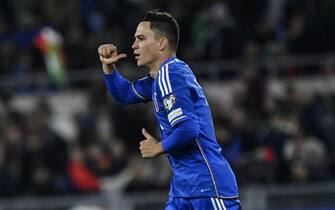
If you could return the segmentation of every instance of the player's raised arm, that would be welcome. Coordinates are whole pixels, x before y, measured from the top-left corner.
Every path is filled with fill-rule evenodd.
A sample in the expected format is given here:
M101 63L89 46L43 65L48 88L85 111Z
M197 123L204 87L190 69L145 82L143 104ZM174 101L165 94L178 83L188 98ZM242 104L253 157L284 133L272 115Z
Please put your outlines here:
M127 57L125 53L118 54L116 46L112 44L103 44L98 47L98 52L104 74L105 83L110 94L120 103L124 105L151 101L151 78L147 77L142 79L130 82L119 73L115 65L120 59Z

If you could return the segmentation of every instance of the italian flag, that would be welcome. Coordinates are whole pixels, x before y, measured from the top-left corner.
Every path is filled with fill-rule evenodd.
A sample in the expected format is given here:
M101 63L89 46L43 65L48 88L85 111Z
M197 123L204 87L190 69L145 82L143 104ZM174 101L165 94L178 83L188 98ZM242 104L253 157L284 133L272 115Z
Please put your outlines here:
M43 53L47 71L49 75L55 83L59 86L63 86L66 80L65 69L64 55L63 48L63 41L62 37L58 32L53 29L49 27L45 27L41 29L41 30L37 37L36 36L35 42L37 46L41 51Z

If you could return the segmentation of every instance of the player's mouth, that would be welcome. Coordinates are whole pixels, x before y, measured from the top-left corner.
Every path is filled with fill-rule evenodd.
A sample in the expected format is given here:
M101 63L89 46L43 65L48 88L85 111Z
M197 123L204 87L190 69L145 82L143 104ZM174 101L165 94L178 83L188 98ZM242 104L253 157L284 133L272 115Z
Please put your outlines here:
M134 53L136 61L137 60L139 60L137 59L141 56L140 55L139 53Z

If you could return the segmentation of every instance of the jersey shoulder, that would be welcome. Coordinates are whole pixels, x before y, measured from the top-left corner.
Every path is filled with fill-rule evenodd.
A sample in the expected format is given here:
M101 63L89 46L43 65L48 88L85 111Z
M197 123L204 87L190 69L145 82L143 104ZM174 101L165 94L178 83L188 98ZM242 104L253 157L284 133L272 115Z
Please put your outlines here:
M162 68L167 68L169 69L169 73L174 73L179 74L181 75L190 70L188 65L183 61L178 59L175 59L171 61L162 66Z
M184 62L178 59L176 59L166 64L162 67L169 76L170 81L176 85L178 85L180 82L185 84L186 81L188 77L193 76L194 76L189 66Z
M158 76L158 85L161 93L163 98L171 93L176 91L180 89L186 84L185 81L185 77L188 71L188 66L183 62L177 59L175 59L161 66Z

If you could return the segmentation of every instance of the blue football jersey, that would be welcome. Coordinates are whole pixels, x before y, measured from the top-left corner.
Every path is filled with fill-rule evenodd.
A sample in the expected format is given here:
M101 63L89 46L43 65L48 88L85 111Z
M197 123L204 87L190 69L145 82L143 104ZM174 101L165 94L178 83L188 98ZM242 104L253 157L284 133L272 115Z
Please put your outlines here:
M184 121L198 130L198 136L190 141L187 145L170 151L166 151L173 173L170 188L170 196L175 197L207 197L230 198L238 197L238 190L235 177L228 163L221 154L221 149L216 140L214 128L211 113L205 96L193 73L187 64L173 56L163 63L156 78L150 76L131 82L125 79L116 71L110 75L105 75L105 80L110 93L118 100L126 104L153 101L153 109L160 129L160 133L163 144L163 148L167 148L171 143L176 144L184 144L182 137L178 139L171 138L178 127L183 125Z

